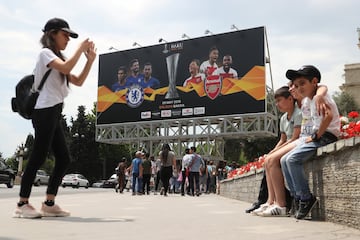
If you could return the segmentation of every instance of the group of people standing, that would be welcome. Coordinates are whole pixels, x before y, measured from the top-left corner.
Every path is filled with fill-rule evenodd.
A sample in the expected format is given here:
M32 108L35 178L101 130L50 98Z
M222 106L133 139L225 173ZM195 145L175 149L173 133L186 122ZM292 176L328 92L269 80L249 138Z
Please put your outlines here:
M196 147L186 148L185 150L185 154L181 160L177 160L175 154L171 149L168 143L164 143L157 159L147 153L145 155L142 151L137 151L129 167L127 167L124 159L121 160L117 168L118 182L116 190L122 193L126 184L126 176L129 176L131 183L132 194L137 195L150 194L150 183L153 176L154 182L154 193L157 194L161 183L160 195L167 196L170 191L176 193L179 189L182 196L186 194L193 196L198 196L203 192L205 193L216 192L216 173L216 168L212 161L206 162L202 157L202 156L196 153Z

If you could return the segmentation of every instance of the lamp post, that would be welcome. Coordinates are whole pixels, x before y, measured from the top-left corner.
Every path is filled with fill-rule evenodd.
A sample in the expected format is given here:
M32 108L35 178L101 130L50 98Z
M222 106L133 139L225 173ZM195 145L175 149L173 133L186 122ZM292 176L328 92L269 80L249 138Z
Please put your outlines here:
M17 152L18 164L18 168L17 175L20 176L21 176L23 169L23 159L24 155L27 151L27 149L22 143L20 147L19 145Z
M360 28L357 28L358 38L358 44L357 45L360 50Z
M23 160L24 156L27 151L27 149L22 143L21 146L19 146L16 152L16 156L18 163L18 167L17 174L15 180L15 184L20 184L21 180L21 178L23 170Z
M77 155L76 159L78 163L80 159L80 153L81 139L86 137L83 135L85 134L80 134L76 132L73 136L74 139L75 137L77 144Z

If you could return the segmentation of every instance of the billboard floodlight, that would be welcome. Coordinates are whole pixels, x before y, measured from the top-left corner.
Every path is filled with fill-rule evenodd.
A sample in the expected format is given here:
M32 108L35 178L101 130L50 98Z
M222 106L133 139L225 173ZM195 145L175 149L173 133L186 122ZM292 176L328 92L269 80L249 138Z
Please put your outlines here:
M163 42L167 43L167 41L165 39L161 38L159 39L159 43Z
M213 35L213 31L212 33L211 31L207 29L207 31L206 29L204 34L207 35L208 34Z

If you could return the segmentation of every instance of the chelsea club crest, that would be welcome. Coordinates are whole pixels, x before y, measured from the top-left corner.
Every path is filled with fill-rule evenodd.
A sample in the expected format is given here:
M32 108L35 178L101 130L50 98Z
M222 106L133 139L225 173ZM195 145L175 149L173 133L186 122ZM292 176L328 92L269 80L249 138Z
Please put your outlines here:
M126 94L126 98L127 104L129 107L135 108L141 105L144 99L144 92L143 88L139 85L135 84L136 85L132 85L128 90Z

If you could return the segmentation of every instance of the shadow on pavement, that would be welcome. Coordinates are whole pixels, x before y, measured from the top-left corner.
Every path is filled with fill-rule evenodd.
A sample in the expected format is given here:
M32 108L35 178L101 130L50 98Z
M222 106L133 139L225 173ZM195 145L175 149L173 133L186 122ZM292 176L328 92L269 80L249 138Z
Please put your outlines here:
M134 219L122 218L115 218L117 217L111 218L93 218L75 217L48 217L44 218L44 217L40 219L42 220L49 221L55 221L70 222L89 223L102 223L121 222L134 222Z

